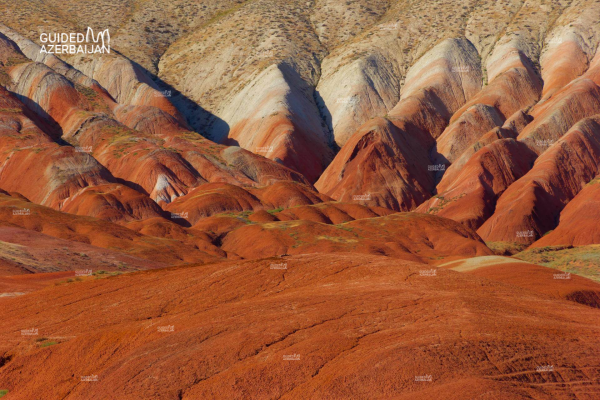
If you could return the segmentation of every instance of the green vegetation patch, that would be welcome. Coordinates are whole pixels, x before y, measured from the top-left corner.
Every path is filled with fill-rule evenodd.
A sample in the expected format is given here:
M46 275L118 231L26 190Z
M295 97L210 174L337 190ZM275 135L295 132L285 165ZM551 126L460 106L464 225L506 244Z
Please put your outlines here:
M95 278L96 279L100 279L109 277L123 274L123 272L119 271L110 272L102 270L98 270L100 271L93 272L92 274Z
M486 245L493 251L495 255L504 256L511 256L524 250L528 247L526 244L513 242L486 242Z
M574 247L566 246L551 246L529 249L516 254L515 257L525 261L582 276L600 283L600 245L591 245Z
M12 83L12 79L11 78L6 71L2 68L0 68L0 85L5 86L7 86Z
M598 177L597 177L588 183L588 185L600 184L600 176Z
M322 235L323 236L318 236L314 239L319 240L326 240L331 241L337 243L354 243L358 242L358 240L350 238L342 237L338 237Z
M247 218L254 213L253 212L252 210L246 210L248 211L243 211L238 213L232 212L228 212L217 214L214 216L220 217L224 217L235 218L247 224L252 224L254 223Z
M22 111L18 108L0 108L0 112L5 113L19 113Z
M233 7L229 9L217 12L205 23L204 23L202 27L205 27L215 23L219 21L228 15L229 15L240 9L248 3L252 1L253 0L251 0L244 2L240 3Z
M4 62L4 66L9 67L17 65L28 62L31 62L28 58L22 55L18 55L17 57L8 57L8 59Z
M427 213L432 214L436 214L441 211L444 207L453 202L467 195L464 192L463 194L447 199L443 196L437 195L432 197L437 198L441 201L434 207L430 207L427 211Z

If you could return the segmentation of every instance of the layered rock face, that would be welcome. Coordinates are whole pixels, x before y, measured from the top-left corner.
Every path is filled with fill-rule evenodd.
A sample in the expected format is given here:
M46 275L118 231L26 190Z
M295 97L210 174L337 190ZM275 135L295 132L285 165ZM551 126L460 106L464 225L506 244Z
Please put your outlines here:
M600 126L598 118L590 118L579 122L537 159L531 170L509 187L498 200L494 214L477 230L486 241L509 241L531 243L556 226L560 212L569 201L590 181L600 172Z
M78 214L125 221L167 216L157 203L167 203L187 193L191 187L213 181L244 185L265 185L281 180L295 180L308 184L303 176L264 158L239 149L219 146L186 129L180 115L166 97L141 92L158 91L137 77L143 77L130 61L119 55L88 65L88 70L110 88L106 91L99 83L53 56L39 57L39 62L27 58L39 53L39 47L9 28L1 27L6 34L1 36L3 71L9 91L2 88L3 142L5 158L2 169L2 186L5 190L19 192L34 202Z
M312 96L312 91L293 69L285 65L272 65L257 76L243 89L238 92L224 107L222 118L229 124L229 131L224 130L221 124L215 124L209 133L211 138L218 142L237 145L274 160L302 173L310 180L314 182L333 157L333 152L328 146L328 134L322 123Z
M558 226L553 230L533 244L532 247L540 247L556 245L570 245L579 246L599 243L600 239L599 234L598 214L600 210L600 179L597 177L585 186L564 208L560 214Z
M52 208L169 235L179 228L215 229L211 241L238 224L306 220L331 224L387 215L393 211L415 211L450 218L476 231L485 241L530 245L560 225L568 226L575 213L562 211L598 173L598 116L600 112L599 5L590 0L547 4L539 1L465 2L459 5L440 0L428 4L330 0L317 2L262 0L249 2L205 1L200 6L177 0L142 7L137 1L108 7L103 3L92 7L111 15L112 53L57 55L42 53L39 34L48 30L78 31L72 20L59 17L65 9L84 24L95 26L89 13L70 1L20 9L1 3L15 19L0 18L2 157L0 188ZM595 243L587 224L577 224L587 244ZM58 16L43 27L34 23L45 14ZM276 200L263 196L265 186L280 194Z
M524 144L512 139L500 139L484 147L473 156L469 160L461 169L459 174L451 179L445 175L438 187L439 193L418 207L417 211L435 214L456 220L476 230L494 213L498 199L513 183L528 173L537 155Z
M142 7L137 1L108 7L103 3L92 7L111 15L112 53L55 55L42 52L39 34L48 30L78 31L72 20L59 18L65 9L83 24L95 26L89 13L71 1L20 8L1 3L15 19L0 18L2 147L1 187L42 205L126 225L152 219L151 231L173 232L174 227L211 226L228 213L229 224L309 219L330 224L399 211L416 211L451 218L476 231L485 241L530 244L566 222L560 213L598 173L598 116L600 112L600 82L599 21L600 6L591 0L547 4L539 1L465 2L459 5L440 0L428 4L329 0L316 2L264 0L248 2L204 2L199 6L178 0ZM258 194L268 185L291 197L291 201L264 199ZM34 23L45 14L56 16L43 27ZM137 32L134 24L148 28Z
M407 131L398 127L391 121L381 118L365 123L357 134L344 146L316 184L317 189L340 201L367 200L377 205L394 209L409 210L415 207L429 197L430 192L434 186L433 178L427 171L427 165L422 162L428 158L426 148L423 147L423 141L410 135Z
M496 214L480 233L489 241L505 241L525 230L528 244L556 226L561 207L534 221L525 210L512 216L520 227L494 223L504 212L495 208L499 198L533 166L531 151L540 158L578 123L600 113L599 5L592 1L553 3L511 1L504 3L485 1L451 6L446 0L419 4L395 4L386 1L314 2L263 0L243 3L207 2L200 9L178 0L168 4L160 2L143 13L133 3L113 8L116 50L112 54L63 56L41 55L34 30L21 33L4 25L2 32L31 62L11 67L10 78L21 100L71 143L88 147L106 124L119 133L92 154L119 182L125 181L157 202L167 204L194 188L218 178L205 176L207 170L224 170L201 159L182 133L193 129L215 143L240 147L289 168L275 179L305 180L334 200L386 207L398 211L439 212L442 201L447 214L477 230ZM488 145L511 138L519 142L492 152L505 154L476 174L486 178L467 185L462 174L481 162ZM131 30L133 20L146 25L160 10L178 23L136 33ZM236 176L236 172L218 172L219 180L235 185L270 183L269 178ZM68 2L64 6L87 23L90 17ZM45 8L25 14L13 9L22 21L33 19ZM130 150L128 160L113 159L125 149ZM177 138L178 146L155 142ZM576 171L588 179L591 172ZM120 137L135 137L135 144ZM51 92L64 93L54 100ZM68 21L62 27L73 29Z

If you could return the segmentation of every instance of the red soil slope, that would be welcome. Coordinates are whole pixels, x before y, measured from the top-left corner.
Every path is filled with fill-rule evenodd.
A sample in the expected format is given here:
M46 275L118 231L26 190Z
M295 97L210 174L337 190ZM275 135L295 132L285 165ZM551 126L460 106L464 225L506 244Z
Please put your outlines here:
M239 255L245 258L256 258L287 254L326 253L334 252L339 253L345 252L373 254L381 254L415 261L428 262L435 260L492 254L477 235L471 230L454 221L434 216L414 213L400 213L377 218L361 219L338 225L330 225L305 220L243 225L226 234L222 240L222 249Z
M29 229L24 229L8 225L4 222L0 222L0 275L32 274L65 271L90 270L96 272L100 270L111 271L129 272L141 269L160 268L166 267L171 263L151 260L129 255L124 251L99 247L78 241L61 239Z
M600 308L600 284L589 279L573 274L567 273L554 269L537 265L506 257L482 257L443 264L443 267L457 271L505 283L540 293L559 299L569 300L596 308Z
M113 399L150 398L156 399L245 398L252 395L267 398L419 398L448 398L448 390L470 398L597 398L600 393L600 372L597 367L600 351L600 318L596 309L466 274L439 269L436 276L422 276L424 265L374 256L352 255L304 255L285 258L147 271L50 287L24 296L1 299L0 351L4 365L0 371L0 380L13 399L105 399L108 392ZM21 329L38 329L38 336L22 336Z
M310 205L330 200L329 197L318 193L310 186L294 182L279 181L268 186L258 187L241 187L225 183L209 183L197 186L186 195L176 199L165 207L167 211L181 215L193 225L201 219L217 214L228 212L234 213L252 210L269 210L280 209L304 205Z
M71 271L63 271L61 272L27 274L7 276L0 274L0 298L4 298L20 296L26 293L42 289L44 287L65 282L69 279L74 280L75 272Z
M147 236L113 223L89 217L83 217L61 212L13 197L0 194L0 225L21 228L42 233L55 238L88 244L96 247L114 250L128 255L171 265L189 262L203 262L221 258L222 252L207 241L205 248L199 249L197 245L182 241L165 239Z

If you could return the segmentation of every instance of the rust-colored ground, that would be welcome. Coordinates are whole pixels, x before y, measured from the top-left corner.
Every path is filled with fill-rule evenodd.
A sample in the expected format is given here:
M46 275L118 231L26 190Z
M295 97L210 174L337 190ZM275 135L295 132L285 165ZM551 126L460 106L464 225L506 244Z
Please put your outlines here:
M594 399L600 397L600 315L597 309L476 276L439 268L433 277L428 271L436 267L368 255L302 255L289 257L152 270L49 287L25 296L2 299L0 338L4 366L0 371L0 380L14 399L44 398L50 384L54 390L51 398L93 399L308 398L483 398L487 399L566 398ZM37 329L37 336L23 336L20 329Z

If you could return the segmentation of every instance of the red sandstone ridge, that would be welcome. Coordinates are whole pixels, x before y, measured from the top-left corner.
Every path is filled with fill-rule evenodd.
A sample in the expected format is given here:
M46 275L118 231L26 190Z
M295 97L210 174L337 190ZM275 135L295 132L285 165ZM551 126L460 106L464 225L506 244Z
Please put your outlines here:
M263 71L245 88L229 100L224 118L231 121L229 132L223 132L222 124L217 124L211 136L215 140L223 144L238 145L270 159L275 160L307 177L311 182L315 182L334 156L329 146L327 134L320 119L317 108L306 84L296 73L286 65L273 65Z
M162 209L153 201L148 197L124 185L97 185L99 186L87 187L74 196L68 199L63 205L62 211L67 213L91 216L113 222L135 220L142 220L157 217L161 217L164 213Z
M398 128L392 122L380 118L368 122L347 142L315 185L318 190L340 201L364 201L368 204L406 211L414 208L428 198L433 187L433 179L427 168L428 155L421 143L406 131Z
M600 125L596 118L588 118L578 123L560 140L554 144L536 160L532 169L507 189L499 198L494 214L479 228L478 232L484 240L526 243L530 244L557 225L559 214L565 206L583 187L587 183L600 172Z
M372 198L371 204L404 211L412 210L429 197L434 188L434 174L430 169L432 162L429 156L429 151L455 111L480 89L480 73L477 64L476 51L468 41L460 39L444 41L436 46L409 71L401 99L389 114L389 118L376 118L363 124L348 140L315 185L319 190L340 201L349 201L355 196Z
M481 148L501 139L515 139L518 135L519 131L530 121L531 117L524 113L523 110L519 110L505 122L502 127L495 127L475 141L470 144L461 154L443 173L442 179L438 184L436 188L439 193L448 182L452 182L457 179L458 175L462 173L462 169L475 153L477 153Z
M508 129L512 128L509 121L513 118L519 119L519 111L531 106L538 100L541 84L528 57L510 43L495 49L488 62L488 78L489 84L474 96L458 110L453 115L448 126L437 140L433 158L437 163L446 164L457 164L459 169L472 153L465 155L471 146L482 141L488 141L486 133L508 122ZM502 137L515 137L507 132L501 132Z
M99 84L52 55L34 62L27 59L19 47L30 57L37 60L36 45L7 27L0 27L9 35L0 37L3 64L1 69L7 76L6 86L20 95L23 104L2 88L3 113L15 121L3 128L8 141L1 143L6 157L1 173L3 188L23 193L33 201L59 209L65 207L70 212L124 222L167 215L156 203L168 203L197 185L212 181L248 185L264 185L280 180L292 180L308 183L303 176L276 163L238 148L229 148L212 143L196 134L185 130L173 105L162 109L153 101L140 105L138 97L126 95L123 91L134 89L130 85L110 87L118 101L132 101L133 105L117 104ZM12 132L24 133L30 126L36 130L16 136ZM47 169L27 167L34 164ZM52 140L60 136L58 143Z
M0 114L4 123L0 127L0 142L2 166L0 173L2 187L8 191L19 192L32 201L59 208L64 200L82 188L91 185L104 184L115 181L108 170L85 153L77 152L75 148L68 146L60 146L42 129L43 123L36 123L40 120L35 114L31 115L28 109L9 92L0 87ZM44 164L48 169L39 168ZM28 118L28 113L33 119Z
M325 202L312 205L297 206L274 213L270 221L305 220L330 224L338 224L359 219L373 218L387 215L395 213L388 208L367 206L362 204L331 202ZM260 221L264 223L269 221Z
M524 141L540 153L546 150L550 144L561 138L577 122L587 117L591 117L600 112L600 87L590 79L579 78L568 85L546 102L535 108L531 113L534 119L521 133L518 138Z
M501 139L494 142L484 147L473 155L453 180L447 179L451 177L445 175L438 187L439 193L417 208L418 212L425 212L449 218L462 223L476 231L495 211L498 198L516 181L528 172L536 158L536 154L524 144L511 139Z
M241 224L222 237L222 249L229 253L234 253L244 258L256 258L288 254L325 253L349 253L380 254L403 259L427 263L435 260L494 254L473 231L451 220L434 216L415 213L398 213L375 218L360 219L336 225L330 225L309 220L297 220L251 224Z
M54 210L19 198L0 194L0 227L14 227L41 233L48 236L62 240L90 245L97 248L108 249L131 256L158 262L163 265L184 264L182 263L212 261L222 257L223 253L206 239L206 245L201 247L190 239L186 240L166 239L142 234L113 223L99 219L74 215Z
M254 188L252 187L244 188L225 183L209 183L196 187L188 194L177 199L164 208L169 212L186 215L185 219L194 224L201 219L226 212L233 213L255 210L280 210L296 206L309 205L330 200L327 196L318 193L310 186L294 182L286 182L280 181L268 186Z
M582 189L566 206L562 211L559 218L558 226L552 231L531 245L533 247L542 247L556 245L570 245L579 246L600 243L600 179L597 177Z

